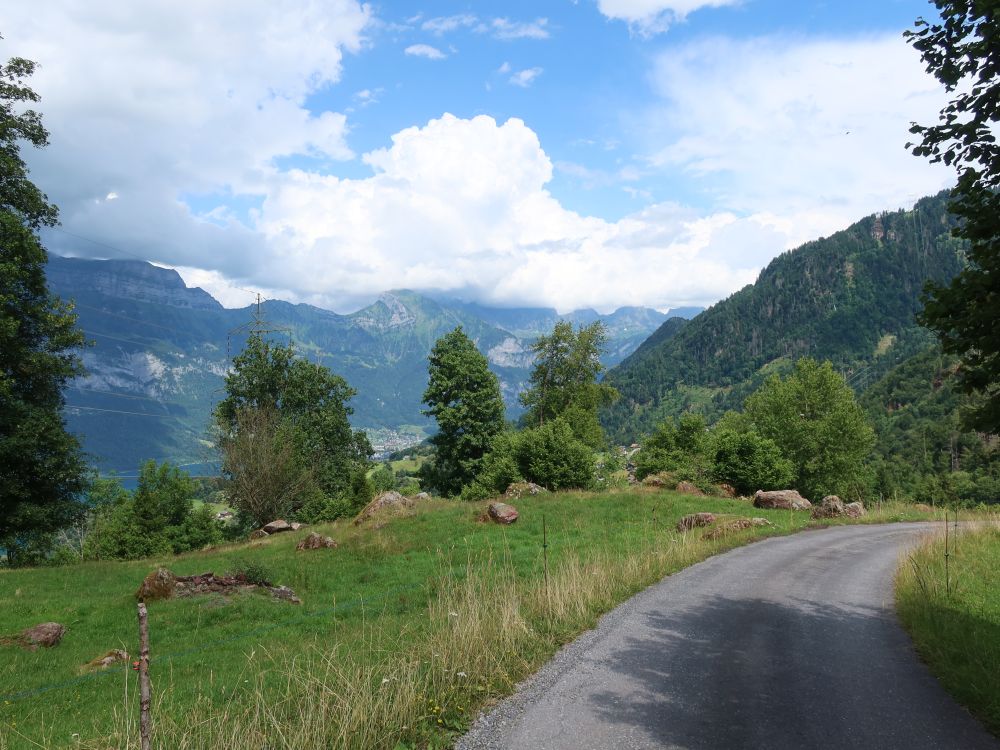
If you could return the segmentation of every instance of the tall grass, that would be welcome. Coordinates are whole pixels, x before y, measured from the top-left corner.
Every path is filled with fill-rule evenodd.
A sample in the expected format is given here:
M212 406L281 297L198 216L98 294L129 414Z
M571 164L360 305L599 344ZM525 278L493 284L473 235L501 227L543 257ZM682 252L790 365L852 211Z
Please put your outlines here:
M702 541L700 533L651 535L625 556L614 550L600 550L585 559L573 553L553 564L548 581L522 578L509 560L498 556L458 577L443 571L422 619L403 632L386 632L376 612L365 624L363 648L344 649L338 644L315 644L305 651L272 650L247 654L246 681L225 705L196 705L182 717L155 708L157 745L164 748L375 748L444 747L465 728L480 706L507 693L576 634L594 625L597 617L634 592L665 575L748 538L743 531L723 541ZM117 714L113 733L93 748L137 748L134 697L130 694ZM267 672L281 676L278 687L265 678Z
M1000 513L962 526L956 534L953 526L949 528L947 546L943 525L940 533L928 539L902 561L896 577L896 597L899 616L912 637L920 654L947 690L996 734L1000 735L1000 579ZM946 548L949 556L945 563Z

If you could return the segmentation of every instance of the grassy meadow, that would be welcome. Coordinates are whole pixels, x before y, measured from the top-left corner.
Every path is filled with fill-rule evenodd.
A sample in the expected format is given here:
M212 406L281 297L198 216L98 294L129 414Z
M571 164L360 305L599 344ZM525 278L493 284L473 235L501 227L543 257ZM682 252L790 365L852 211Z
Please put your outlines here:
M43 747L138 748L136 673L124 664L88 675L81 666L117 647L137 653L135 590L146 574L161 564L180 575L213 571L219 574L253 564L269 570L272 583L291 586L302 600L300 607L257 594L176 599L149 603L154 704L154 748L383 748L448 747L480 708L502 696L610 608L666 574L756 537L786 533L814 524L807 513L754 510L747 501L697 497L642 488L601 494L561 493L515 501L522 517L510 528L476 521L486 505L430 500L378 527L340 522L315 529L338 540L339 549L295 552L295 545L308 530L181 556L130 562L95 562L66 567L0 571L0 635L12 635L43 621L57 621L69 628L60 646L32 652L0 645L0 750ZM703 529L679 535L673 527L681 515L704 510L735 516L765 516L775 526L738 532L714 541L703 540ZM888 504L871 510L867 522L927 518L919 512ZM547 584L542 555L543 517L549 538Z
M995 734L1000 735L1000 573L1000 513L960 528L956 536L953 526L948 535L948 565L945 569L945 536L943 532L923 543L902 565L897 576L897 609L920 654L948 691L974 714Z

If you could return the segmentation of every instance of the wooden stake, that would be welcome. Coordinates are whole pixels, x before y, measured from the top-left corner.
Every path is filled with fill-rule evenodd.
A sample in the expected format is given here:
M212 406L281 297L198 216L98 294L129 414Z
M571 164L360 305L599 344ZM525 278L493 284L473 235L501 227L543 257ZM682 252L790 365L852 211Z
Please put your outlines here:
M151 720L150 714L151 702L151 690L148 670L149 666L149 641L147 611L145 603L140 601L138 605L138 615L140 646L139 663L140 703L140 743L141 750L150 750Z

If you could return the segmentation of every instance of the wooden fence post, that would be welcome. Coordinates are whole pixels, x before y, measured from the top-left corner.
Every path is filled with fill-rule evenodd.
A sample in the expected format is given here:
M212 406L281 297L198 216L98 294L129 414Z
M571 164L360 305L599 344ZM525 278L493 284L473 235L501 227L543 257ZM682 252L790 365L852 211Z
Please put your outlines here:
M151 690L148 670L149 666L149 640L147 611L145 603L141 601L138 604L138 615L140 646L139 663L140 703L140 744L141 750L150 750L151 720L150 714L151 700Z

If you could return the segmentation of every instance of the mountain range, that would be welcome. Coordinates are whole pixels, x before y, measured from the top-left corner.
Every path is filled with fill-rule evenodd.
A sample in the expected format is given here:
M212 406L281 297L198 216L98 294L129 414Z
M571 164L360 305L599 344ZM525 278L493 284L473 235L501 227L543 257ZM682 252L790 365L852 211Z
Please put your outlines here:
M258 320L276 341L290 341L298 352L343 376L358 392L352 402L354 427L367 430L377 450L392 450L423 439L432 423L421 412L421 399L427 377L427 355L438 337L460 324L487 357L500 382L511 419L521 413L517 399L532 364L531 343L562 317L581 325L602 319L609 332L608 368L627 356L664 321L679 315L697 315L698 307L663 313L648 308L627 307L604 316L587 309L561 316L550 308L496 308L403 290L386 291L372 304L346 316L309 305L270 300L257 306L228 310L202 289L187 287L176 271L132 260L91 260L50 256L47 273L51 290L65 300L74 300L80 326L91 343L82 353L87 375L71 384L67 394L69 428L81 436L92 463L102 470L132 473L147 458L197 465L214 460L208 433L211 411L221 394L229 360L242 348L251 325Z

